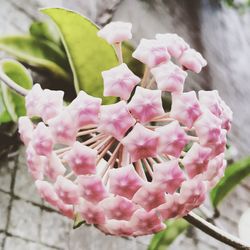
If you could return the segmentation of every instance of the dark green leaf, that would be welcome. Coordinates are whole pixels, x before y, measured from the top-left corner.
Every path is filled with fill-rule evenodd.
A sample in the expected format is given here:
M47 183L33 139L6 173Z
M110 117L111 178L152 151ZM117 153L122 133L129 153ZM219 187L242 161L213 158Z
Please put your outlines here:
M167 227L166 229L154 235L148 248L148 250L164 250L168 248L180 234L181 234L188 228L189 224L188 222L187 222L183 219L171 219L173 220L169 220L165 223Z
M250 174L250 158L246 158L246 159L241 160L232 164L227 167L225 171L225 175L220 181L212 190L210 194L211 201L214 207L217 207L219 203L223 200L228 193L233 190L233 188L237 185L245 178Z
M19 85L27 89L30 89L33 85L31 76L27 70L23 65L16 61L12 60L5 60L1 62L1 66L4 73L11 79ZM8 88L4 83L1 83L1 88L3 99L6 109L8 112L12 120L16 122L18 117L26 114L24 98Z
M58 8L48 8L41 11L51 17L58 27L60 31L62 40L70 63L74 78L74 84L77 92L81 89L94 96L102 97L105 103L113 103L116 98L103 98L103 83L101 73L103 70L107 70L117 65L118 61L112 46L102 39L97 36L98 27L88 19L75 12L69 10Z
M42 68L50 71L54 74L67 80L71 79L70 78L70 72L67 59L65 53L55 44L51 42L37 39L31 36L9 36L0 38L0 50L3 50L17 58L18 60L34 67Z
M31 25L29 30L31 35L36 38L50 41L56 44L60 45L60 35L57 29L54 25L53 23L43 22L33 22Z

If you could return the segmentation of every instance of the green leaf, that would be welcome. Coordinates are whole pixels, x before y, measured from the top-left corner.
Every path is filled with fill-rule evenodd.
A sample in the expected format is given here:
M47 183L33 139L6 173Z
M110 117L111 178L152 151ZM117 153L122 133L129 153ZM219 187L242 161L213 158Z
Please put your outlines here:
M230 165L226 168L224 177L223 177L217 185L211 190L210 194L210 198L213 205L216 208L229 192L233 190L233 188L237 185L245 178L250 174L250 157L247 158L242 160L241 160Z
M113 103L116 99L111 97L103 98L103 83L101 73L103 70L107 70L117 65L118 61L112 46L102 39L97 36L98 27L88 19L75 12L69 10L58 8L48 8L41 11L49 16L50 16L57 26L61 34L61 38L63 43L72 69L74 80L74 84L76 91L83 90L92 96L102 97L105 103Z
M173 243L175 239L187 229L189 225L190 224L183 219L181 218L179 219L174 219L166 221L165 223L167 227L166 229L158 233L156 233L152 239L148 248L148 250L155 250L166 249Z
M0 89L0 124L6 123L12 121L12 119L7 110L3 99L1 88Z
M73 229L77 229L78 228L82 225L86 223L85 222L82 218L81 214L80 213L76 213L74 217Z
M33 22L30 27L29 30L30 34L34 37L36 38L50 41L58 45L60 45L61 42L60 35L57 29L53 23L43 22Z
M20 61L34 67L45 69L60 77L69 81L70 79L70 75L69 71L70 71L67 59L65 53L55 44L51 42L37 39L31 36L25 35L27 36L12 36L4 37L0 38L0 51L2 50L12 55Z
M23 65L16 61L12 60L5 60L1 62L1 66L4 73L11 79L19 85L27 89L30 89L33 85L31 76L27 70ZM16 122L19 116L22 116L26 114L25 104L24 97L20 96L10 89L3 83L1 83L1 90L6 109L8 112L12 120Z

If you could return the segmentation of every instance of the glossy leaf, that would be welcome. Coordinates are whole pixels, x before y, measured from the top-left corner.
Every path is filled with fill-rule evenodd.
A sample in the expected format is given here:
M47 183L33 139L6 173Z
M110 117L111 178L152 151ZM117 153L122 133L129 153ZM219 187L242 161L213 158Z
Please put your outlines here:
M58 8L48 8L41 11L49 16L50 16L60 30L62 41L64 45L70 64L73 74L75 87L76 91L83 90L89 94L95 96L102 97L105 103L110 103L114 102L115 98L103 98L103 83L101 73L104 70L110 69L118 64L118 61L112 46L102 39L97 36L98 27L88 19L75 12L69 10Z
M7 110L4 102L3 99L1 88L0 89L0 124L6 123L12 121L12 119Z
M16 61L12 60L4 60L6 61L2 61L2 66L1 66L4 73L11 79L19 85L27 89L30 89L33 85L31 76L27 70L23 65ZM26 114L24 97L21 96L17 94L13 91L8 88L4 83L1 83L1 88L3 100L6 108L12 120L16 122L19 116L22 116Z
M12 36L4 37L0 38L0 51L3 50L10 54L16 58L20 61L34 67L45 69L51 72L55 75L64 78L62 79L70 80L70 71L67 59L64 52L55 44L51 42L37 39L31 36L18 36Z
M227 167L225 171L225 175L219 182L212 190L210 194L211 201L214 207L217 207L222 200L224 199L227 194L231 191L245 178L250 174L250 158L246 158L246 159L241 160L232 164Z
M148 250L165 250L173 243L175 239L187 229L189 225L190 224L183 219L172 219L174 220L169 220L166 222L165 223L167 227L166 229L158 233L156 233L152 239L148 248Z

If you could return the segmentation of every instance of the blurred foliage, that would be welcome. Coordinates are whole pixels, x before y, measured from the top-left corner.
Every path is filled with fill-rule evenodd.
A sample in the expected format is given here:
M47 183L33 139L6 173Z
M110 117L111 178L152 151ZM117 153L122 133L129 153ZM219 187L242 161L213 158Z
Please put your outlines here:
M222 0L230 7L232 7L237 9L243 12L250 6L250 0Z
M166 229L155 234L151 241L149 247L148 245L148 250L166 250L174 241L177 237L181 234L189 227L189 223L184 220L185 219L179 218L181 219L172 219L165 222L166 226L167 226Z
M221 201L225 198L227 194L231 191L245 178L250 175L250 157L244 159L231 164L226 168L224 177L220 180L218 184L211 190L210 195L211 201L214 208L218 208L217 207Z

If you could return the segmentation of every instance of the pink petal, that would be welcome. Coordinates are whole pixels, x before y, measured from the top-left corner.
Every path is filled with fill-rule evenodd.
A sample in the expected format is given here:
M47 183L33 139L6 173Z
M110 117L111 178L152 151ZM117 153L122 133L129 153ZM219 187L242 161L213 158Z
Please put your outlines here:
M30 141L31 141L33 134L34 126L30 119L26 116L23 116L18 119L18 131L20 135L20 137L23 143L27 146Z
M130 154L132 162L134 162L140 159L146 158L149 157L155 157L157 154L157 148L159 140L157 133L151 130L146 128L140 124L138 122L127 136L123 138L122 143L126 149L127 149Z

